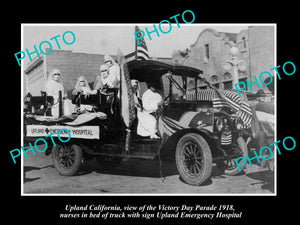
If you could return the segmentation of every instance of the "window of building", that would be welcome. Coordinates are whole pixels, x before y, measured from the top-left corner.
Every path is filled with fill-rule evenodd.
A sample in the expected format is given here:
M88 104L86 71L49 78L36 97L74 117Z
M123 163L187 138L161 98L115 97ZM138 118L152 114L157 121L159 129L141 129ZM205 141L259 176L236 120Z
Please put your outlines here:
M242 37L243 43L243 47L246 48L247 47L246 42L246 38L244 37Z
M199 79L197 81L197 87L200 89L207 89L207 85L203 80Z
M205 45L205 55L208 60L210 58L209 45L209 44L205 44L204 47Z
M219 88L219 86L220 88L219 83L216 83L212 85L216 88Z
M238 76L239 78L243 78L246 77L247 79L247 72L242 70L238 70Z
M219 79L217 75L212 75L210 79L212 83L215 83L219 81Z
M224 79L227 80L232 79L232 75L228 72L227 71L224 75Z
M244 82L244 83L246 86L244 90L248 90L248 86L246 80L248 78L242 78L238 80L240 81L238 82ZM244 86L240 84L239 87L240 89Z
M226 81L228 82L224 82L224 89L232 89L232 81Z
M219 88L219 82L218 84L219 80L219 79L217 75L212 75L210 79L211 82L214 87Z

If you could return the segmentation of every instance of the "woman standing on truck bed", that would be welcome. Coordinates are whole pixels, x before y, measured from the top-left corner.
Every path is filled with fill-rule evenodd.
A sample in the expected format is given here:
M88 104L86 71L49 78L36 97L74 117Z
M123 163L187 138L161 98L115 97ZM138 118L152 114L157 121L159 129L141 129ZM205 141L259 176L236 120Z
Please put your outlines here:
M59 91L63 92L62 93L62 97L64 94L64 88L60 78L60 70L56 69L53 69L49 74L48 80L45 87L47 95L49 96L53 96L54 100L54 103L51 110L52 116L58 118L59 116Z

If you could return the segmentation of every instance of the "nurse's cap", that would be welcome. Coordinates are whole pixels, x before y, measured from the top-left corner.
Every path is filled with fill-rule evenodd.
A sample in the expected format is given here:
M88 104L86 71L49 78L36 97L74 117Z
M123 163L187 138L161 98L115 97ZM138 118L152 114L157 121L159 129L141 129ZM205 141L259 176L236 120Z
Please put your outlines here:
M112 57L110 55L106 55L105 54L104 59L105 64L108 60L109 61L113 62L114 61Z
M52 77L53 77L54 74L59 74L60 76L60 70L55 68L56 69L54 69L49 72L49 76Z
M105 71L105 70L108 71L108 66L106 64L102 64L101 66L100 64L100 72Z

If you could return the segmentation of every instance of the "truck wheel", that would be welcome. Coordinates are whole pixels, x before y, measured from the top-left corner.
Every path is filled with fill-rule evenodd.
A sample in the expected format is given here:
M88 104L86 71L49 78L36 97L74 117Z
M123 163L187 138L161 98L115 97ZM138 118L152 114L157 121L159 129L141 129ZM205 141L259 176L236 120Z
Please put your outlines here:
M78 172L81 165L83 158L81 146L73 144L69 145L61 145L57 144L52 150L52 160L55 168L56 168L60 175L66 176L70 176L74 175Z
M179 173L181 177L186 183L197 186L200 185L210 177L212 169L212 158L210 148L206 141L201 135L192 133L188 133L180 138L177 144L176 151L175 155L177 168Z
M236 164L235 161L235 159L229 159L231 160L227 160L220 162L218 162L217 165L220 169L224 170L225 175L234 176L240 173L239 169ZM243 138L241 137L240 136L237 140L237 146L233 146L233 148L240 148L238 149L242 151L241 157L242 156L246 158L246 154L248 154L248 149L246 144ZM246 163L245 163L241 165L240 168L242 170L246 167ZM241 160L243 160L242 158Z

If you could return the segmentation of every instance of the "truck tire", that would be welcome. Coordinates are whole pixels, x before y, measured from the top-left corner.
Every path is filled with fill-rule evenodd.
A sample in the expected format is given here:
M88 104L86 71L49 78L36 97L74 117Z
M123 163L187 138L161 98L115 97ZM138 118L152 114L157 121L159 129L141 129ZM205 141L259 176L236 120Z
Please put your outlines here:
M210 177L212 169L212 157L210 147L206 141L201 135L193 133L187 133L180 138L177 144L175 153L176 165L179 173L183 181L191 185L199 186Z
M68 145L63 145L57 144L52 150L52 160L55 168L56 168L60 175L67 176L71 176L76 174L79 170L83 160L82 148L78 145L74 144Z

